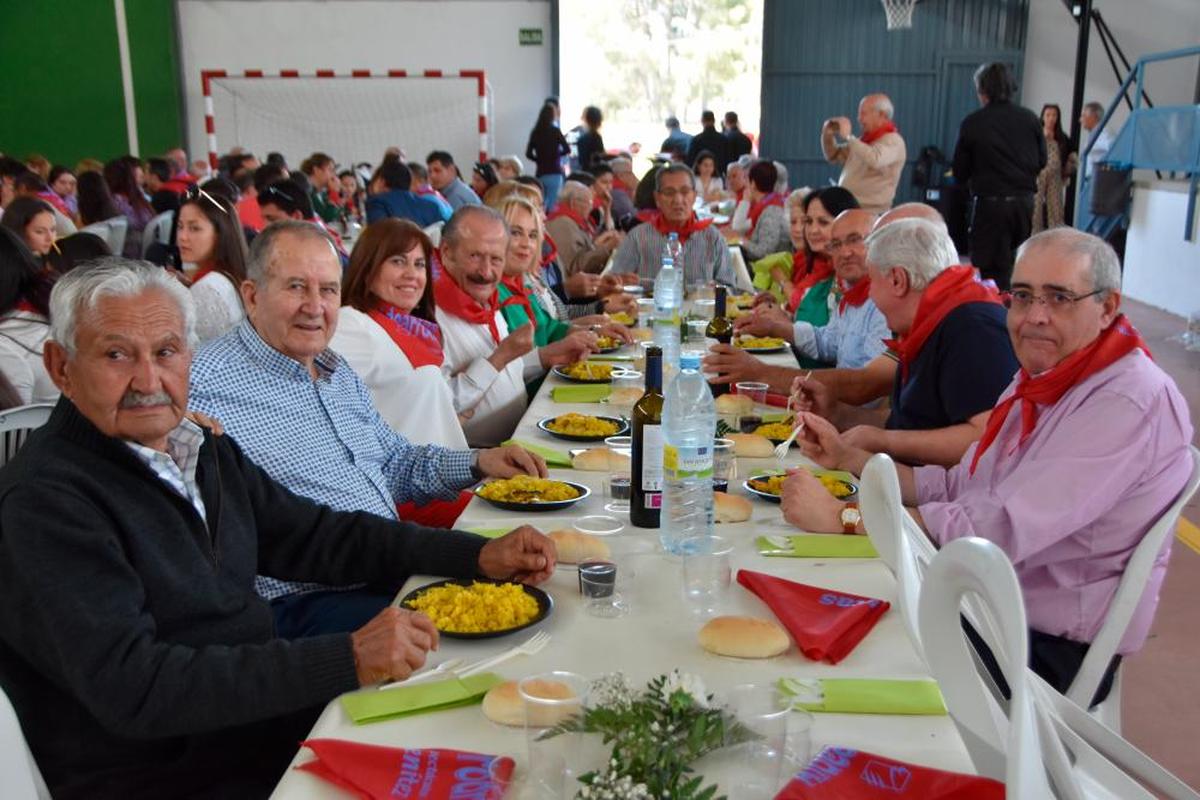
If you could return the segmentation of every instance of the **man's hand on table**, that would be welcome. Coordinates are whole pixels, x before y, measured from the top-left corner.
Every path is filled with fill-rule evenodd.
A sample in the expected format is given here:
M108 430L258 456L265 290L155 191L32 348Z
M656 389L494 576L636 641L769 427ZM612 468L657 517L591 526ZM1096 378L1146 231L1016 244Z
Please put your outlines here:
M805 469L792 469L783 483L781 495L781 507L784 518L787 522L803 530L818 533L842 533L841 513L845 506L843 502L836 499L814 475Z
M480 573L489 578L515 581L526 584L535 585L547 580L553 573L557 557L554 543L532 526L522 526L501 537L488 542L480 552L478 565Z
M792 321L787 312L777 305L760 304L754 308L751 314L742 316L735 320L734 326L736 335L747 334L755 336L768 336L782 338L789 342L793 340L793 332Z
M365 686L385 681L402 680L424 665L428 651L437 649L439 641L438 633L431 619L423 613L395 607L387 607L361 628L350 634L356 671L360 685Z
M539 355L542 366L546 368L568 364L584 360L589 355L597 350L597 336L589 330L576 330L567 334L563 339L539 348Z
M479 451L477 467L486 477L497 478L508 478L518 475L527 475L543 478L549 477L545 462L540 456L517 445L508 445Z
M762 379L764 363L752 355L727 344L716 344L711 347L708 354L702 360L703 369L710 383L735 383L739 381L754 381Z

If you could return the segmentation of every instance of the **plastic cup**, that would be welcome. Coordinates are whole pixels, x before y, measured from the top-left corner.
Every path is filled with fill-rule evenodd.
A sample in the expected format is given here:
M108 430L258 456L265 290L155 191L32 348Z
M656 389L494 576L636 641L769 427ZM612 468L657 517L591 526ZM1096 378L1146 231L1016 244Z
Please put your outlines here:
M686 605L693 615L702 618L716 616L727 601L732 580L731 561L732 546L724 537L712 536L701 536L684 539L680 544L683 566L683 588Z
M689 319L687 322L687 331L686 342L689 344L699 345L703 346L707 349L705 344L708 321L704 319Z
M747 800L769 800L775 796L783 782L783 766L787 758L790 700L774 684L742 684L734 687L723 695L725 704L741 724L756 736L753 740L734 745L730 750L724 777L730 782L726 785L738 786L738 797Z
M630 509L630 502L632 482L631 463L627 460L610 459L610 467L605 487L605 494L608 499L604 510L614 513L628 513ZM632 436L614 436L605 439L605 445L612 453L631 457L632 447Z
M629 416L632 412L632 408L644 391L644 373L631 369L618 368L612 372L611 392L607 404L616 412L624 416Z
M578 748L579 734L563 734L549 739L542 736L547 729L583 712L588 683L584 677L576 673L561 671L553 671L523 678L518 684L518 691L523 704L528 755L523 787L528 797L565 798L568 790L573 794L576 787L574 769L578 761L571 756Z
M769 388L768 384L759 382L746 382L745 381L735 383L736 394L750 397L756 405L766 405L766 401L767 393Z
M615 618L627 615L630 610L621 593L622 583L618 581L621 571L616 561L596 559L582 562L579 566L579 586L584 599L585 612L591 616L602 618Z
M655 310L654 299L647 297L639 297L636 302L637 306L637 312L638 326L648 328L652 326Z
M713 486L715 491L728 492L729 483L734 479L736 462L734 450L735 446L733 441L728 439L715 439L714 444L713 473Z

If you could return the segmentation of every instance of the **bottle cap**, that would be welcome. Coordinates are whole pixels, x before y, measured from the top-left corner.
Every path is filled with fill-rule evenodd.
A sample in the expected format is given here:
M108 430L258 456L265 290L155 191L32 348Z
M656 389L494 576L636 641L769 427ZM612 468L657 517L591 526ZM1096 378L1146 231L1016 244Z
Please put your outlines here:
M680 370L691 370L700 371L701 354L693 351L689 351L680 354Z

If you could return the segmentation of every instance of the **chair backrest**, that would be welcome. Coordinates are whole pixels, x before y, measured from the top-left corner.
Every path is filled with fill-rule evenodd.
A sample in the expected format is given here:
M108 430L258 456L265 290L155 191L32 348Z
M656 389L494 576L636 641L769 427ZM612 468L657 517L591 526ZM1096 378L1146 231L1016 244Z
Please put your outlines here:
M434 247L438 247L440 244L442 232L445 222L438 221L427 226L422 229L430 239Z
M3 777L3 795L8 800L50 800L48 789L26 742L14 709L5 692L0 687L0 773Z
M883 560L893 572L897 580L899 607L911 640L918 653L922 651L918 623L918 604L923 566L919 564L904 523L907 513L904 509L895 465L889 456L881 453L871 457L863 470L860 483L860 508L867 534Z
M1159 555L1175 529L1182 510L1200 485L1200 451L1194 446L1189 446L1193 468L1190 478L1174 502L1146 534L1134 550L1127 564L1100 630L1093 640L1077 674L1065 695L1085 709L1089 707L1108 665L1116 651L1143 596L1148 578ZM1113 700L1119 702L1119 696Z
M55 405L47 403L21 406L6 410L0 412L0 467L8 463L24 443L30 431L46 423Z
M128 230L128 220L124 215L107 219L105 223L108 227L108 241L110 248L115 255L122 255Z
M1041 754L1041 739L1029 683L1024 678L1028 656L1027 624L1020 587L1009 559L994 543L970 536L947 543L932 560L921 587L919 601L919 628L927 663L940 686L950 712L979 773L1005 782L1009 798L1054 798ZM1012 691L1007 720L977 672L959 619L964 598L973 594L987 611L994 628L980 635L994 634L991 646Z
M146 257L151 246L157 243L164 245L169 244L170 233L173 220L174 211L167 211L159 214L150 220L143 231L142 246L142 258Z

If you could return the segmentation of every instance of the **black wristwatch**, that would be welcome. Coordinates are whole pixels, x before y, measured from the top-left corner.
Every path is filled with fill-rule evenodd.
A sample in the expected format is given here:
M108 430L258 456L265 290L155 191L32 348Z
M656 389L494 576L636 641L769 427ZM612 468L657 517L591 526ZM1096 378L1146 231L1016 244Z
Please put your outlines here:
M480 449L471 449L469 466L472 477L476 481L482 481L486 476L479 467Z

